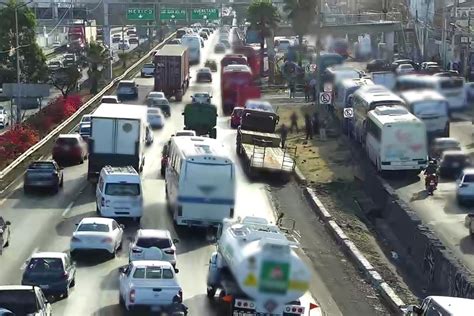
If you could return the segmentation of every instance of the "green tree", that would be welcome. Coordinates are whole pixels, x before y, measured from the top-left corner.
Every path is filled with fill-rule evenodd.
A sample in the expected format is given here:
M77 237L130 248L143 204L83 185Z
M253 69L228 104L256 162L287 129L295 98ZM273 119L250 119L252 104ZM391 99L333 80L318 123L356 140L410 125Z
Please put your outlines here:
M35 31L37 26L34 12L20 1L15 0L11 0L0 6L0 60L1 70L0 79L3 82L16 82L17 77L16 64L16 51L15 8L17 8L18 16L19 45L20 65L20 78L21 82L36 83L46 82L48 78L48 71L46 63L46 58L41 49L36 42L36 35Z
M261 35L261 40L260 44L261 50L261 74L264 70L264 56L265 38L269 38L273 42L274 31L278 25L280 21L280 16L277 8L272 4L271 0L253 0L248 9L247 16L252 28L258 30ZM273 67L270 67L270 74L273 75ZM270 65L274 64L272 59L270 61ZM273 56L269 56L270 60Z
M303 44L303 36L307 33L309 28L316 16L317 0L284 0L285 3L283 9L288 15L287 16L291 23L294 31L298 37L300 46Z
M122 52L118 53L119 60L122 62L122 67L125 69L127 67L127 63L131 58L132 57L130 53L128 52Z
M95 95L98 91L99 81L102 79L104 71L108 65L110 58L109 51L104 46L99 43L95 42L91 42L88 46L86 50L86 54L89 67L88 72L88 76L90 84L90 93Z
M77 88L78 82L81 78L82 74L80 70L77 65L74 65L69 67L60 69L51 74L51 81L54 86L61 91L62 95L66 99L69 94Z

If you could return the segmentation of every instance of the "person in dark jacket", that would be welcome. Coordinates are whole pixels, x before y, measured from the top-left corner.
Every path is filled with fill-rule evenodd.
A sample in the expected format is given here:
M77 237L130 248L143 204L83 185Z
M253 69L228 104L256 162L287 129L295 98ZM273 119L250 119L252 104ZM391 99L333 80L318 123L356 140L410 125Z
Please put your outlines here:
M311 88L308 81L306 81L304 87L305 98L305 102L310 102Z
M280 130L281 142L281 147L284 148L285 146L286 141L288 134L288 129L286 125L284 124L283 123Z
M313 127L311 118L309 114L305 114L305 126L306 136L306 140L314 138L313 137Z
M290 117L291 123L290 128L290 132L293 132L293 129L296 128L296 133L299 133L298 124L297 125L298 117L296 113L297 112L293 112L291 116Z

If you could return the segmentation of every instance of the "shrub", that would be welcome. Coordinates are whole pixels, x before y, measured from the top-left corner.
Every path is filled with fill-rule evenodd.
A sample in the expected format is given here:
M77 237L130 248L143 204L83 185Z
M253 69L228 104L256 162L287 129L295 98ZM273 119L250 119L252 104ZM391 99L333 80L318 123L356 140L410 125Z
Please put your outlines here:
M3 168L5 166L19 156L29 148L39 141L40 137L37 131L29 126L25 125L17 125L10 130L6 132L0 136L0 163Z

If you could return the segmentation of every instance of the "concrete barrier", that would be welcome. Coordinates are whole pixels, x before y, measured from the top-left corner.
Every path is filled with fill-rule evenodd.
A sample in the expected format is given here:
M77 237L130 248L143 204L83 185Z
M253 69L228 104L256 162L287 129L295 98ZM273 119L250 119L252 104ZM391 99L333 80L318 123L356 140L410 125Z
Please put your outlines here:
M445 247L439 239L429 228L422 224L421 220L408 204L399 199L392 187L383 179L367 168L361 168L365 170L365 175L364 188L374 202L379 208L379 215L397 238L399 243L395 250L400 253L406 253L406 258L400 262L404 269L419 289L430 295L443 295L470 298L474 298L474 274L470 271L458 260L453 252Z
M88 101L71 116L53 130L36 144L30 148L11 163L7 167L0 171L0 190L3 190L9 186L18 176L22 174L31 161L38 159L44 155L51 152L51 148L54 141L58 135L70 130L73 127L78 124L82 116L92 111L93 108L98 105L102 96L110 92L120 80L127 78L132 74L134 74L143 63L149 58L149 54L146 54L125 71L123 74L116 78ZM174 32L160 43L151 49L150 51L156 50L164 46L166 42L175 36Z

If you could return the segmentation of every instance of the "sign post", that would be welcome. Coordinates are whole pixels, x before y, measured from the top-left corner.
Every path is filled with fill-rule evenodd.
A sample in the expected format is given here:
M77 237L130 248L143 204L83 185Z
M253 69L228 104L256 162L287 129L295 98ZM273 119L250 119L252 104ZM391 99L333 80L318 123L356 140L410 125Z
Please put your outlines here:
M329 92L320 92L320 104L330 105L332 102L332 94Z
M133 21L154 21L155 19L155 12L154 8L129 8L127 11L127 19Z

